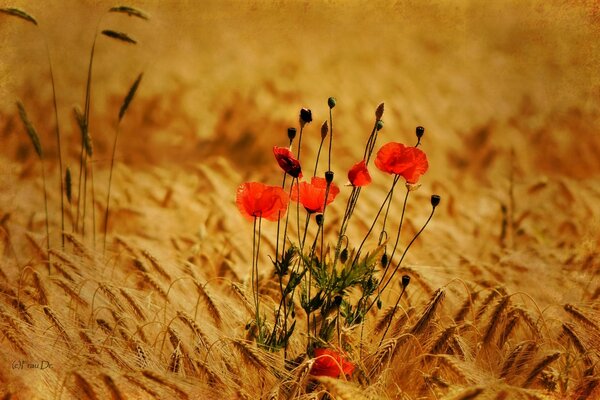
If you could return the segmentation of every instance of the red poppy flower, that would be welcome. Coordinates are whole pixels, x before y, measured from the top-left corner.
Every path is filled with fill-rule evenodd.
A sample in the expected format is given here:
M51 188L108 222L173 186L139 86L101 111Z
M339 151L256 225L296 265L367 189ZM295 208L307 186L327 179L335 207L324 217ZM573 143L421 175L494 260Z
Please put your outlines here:
M408 183L416 183L420 177L428 170L428 163L426 155L423 151L415 147L408 147L400 143L391 142L384 145L378 152L375 161L375 165L381 170L390 174L395 174L404 177Z
M325 202L325 197L327 189L327 183L325 178L317 177L312 177L310 184L306 182L300 182L300 185L295 184L292 189L292 200L299 201L309 213L323 213ZM331 183L327 197L327 205L334 201L335 197L339 194L340 190L335 184Z
M258 217L265 218L272 221L276 221L279 217L285 213L289 200L289 196L281 187L275 186L270 186L256 182L246 182L238 187L236 198L236 203L243 216L249 220L253 220L253 218Z
M295 158L293 154L288 148L275 146L273 148L273 152L277 161L279 165L284 171L290 175L295 178L302 178L301 166L299 161Z
M347 375L351 375L355 367L352 363L348 361L339 353L333 350L322 348L318 348L314 350L315 361L311 369L310 374L314 376L327 376L337 378L342 374Z
M356 187L366 186L370 184L372 180L367 168L365 160L362 160L354 165L348 172L348 178L351 184Z

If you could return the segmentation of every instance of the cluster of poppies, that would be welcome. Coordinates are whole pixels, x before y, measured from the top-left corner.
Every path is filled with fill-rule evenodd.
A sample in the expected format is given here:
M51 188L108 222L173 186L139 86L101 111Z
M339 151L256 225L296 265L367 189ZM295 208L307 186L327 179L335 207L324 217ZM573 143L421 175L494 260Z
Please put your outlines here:
M317 167L315 165L315 174L309 181L303 180L302 166L299 160L300 152L300 141L297 156L287 147L273 146L273 153L276 161L284 173L284 183L280 186L272 186L257 182L247 182L240 185L237 191L236 202L241 214L247 219L256 223L262 219L277 221L288 212L290 200L301 204L309 216L313 214L324 214L327 206L333 202L340 192L339 187L333 183L333 172L327 171L324 178L316 176ZM418 126L417 131L418 142L414 147L395 142L384 144L377 153L373 164L380 170L394 176L394 185L401 176L409 187L416 184L420 178L428 169L428 162L426 154L418 148L424 129ZM314 376L325 376L338 377L342 375L351 375L355 366L336 350L323 348L313 348L314 362L310 372ZM383 104L376 111L377 123L367 145L363 159L352 166L347 174L349 185L353 188L349 203L356 202L361 188L369 185L372 181L368 168L371 153L375 144L376 134L384 124L381 120ZM300 116L301 128L313 119L310 110L302 109ZM253 252L253 278L256 291L258 287L258 257ZM287 174L293 179L288 194L284 189ZM294 128L289 128L290 148L296 132ZM327 124L324 123L321 131L322 142L327 134ZM258 311L258 291L255 300L257 304L257 325L261 320ZM330 109L336 105L329 100ZM260 223L257 237L260 242ZM345 231L342 227L340 237Z
M247 182L240 185L237 191L236 203L243 216L250 220L254 218L264 218L275 222L286 212L290 197L281 186L272 186L257 182ZM428 168L428 161L425 153L416 147L411 147L395 142L391 142L382 146L378 152L375 161L377 168L389 174L402 176L410 184L415 184ZM301 203L308 213L322 213L326 206L334 201L340 190L332 181L327 193L327 178L315 177L311 178L310 182L301 181L291 189L291 200ZM275 157L280 167L291 177L300 179L303 177L300 163L288 148L275 146L273 150ZM352 166L348 173L348 179L351 186L360 187L369 185L372 180L364 159Z

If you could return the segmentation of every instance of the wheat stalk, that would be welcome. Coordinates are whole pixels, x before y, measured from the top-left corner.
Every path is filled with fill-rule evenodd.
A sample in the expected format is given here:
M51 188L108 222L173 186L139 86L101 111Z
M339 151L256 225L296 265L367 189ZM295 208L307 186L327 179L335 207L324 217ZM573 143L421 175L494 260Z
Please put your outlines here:
M39 272L34 271L33 274L33 282L36 292L38 298L38 302L42 305L47 305L49 304L48 297L48 293L38 273Z
M596 331L596 332L600 332L600 328L597 324L584 314L584 312L579 309L575 306L570 304L565 304L563 308L568 313L572 316L577 320L587 327L592 329Z
M133 310L136 317L142 321L144 321L146 317L143 311L136 301L130 294L126 292L124 288L120 288L119 291L121 295L126 301Z
M222 320L221 314L214 300L210 294L205 287L198 282L196 282L196 285L199 296L204 299L208 309L209 313L219 328L221 326Z
M168 274L164 267L161 266L159 262L150 252L146 250L142 250L141 254L146 258L158 273L169 281L171 281L172 277Z

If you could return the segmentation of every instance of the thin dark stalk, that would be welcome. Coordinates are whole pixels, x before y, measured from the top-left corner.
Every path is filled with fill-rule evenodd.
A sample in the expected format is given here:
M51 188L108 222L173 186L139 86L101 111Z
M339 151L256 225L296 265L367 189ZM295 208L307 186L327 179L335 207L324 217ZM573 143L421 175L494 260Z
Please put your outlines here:
M396 302L392 311L392 313L387 323L386 329L385 330L379 343L380 348L382 344L389 329L394 318L395 313L397 310L400 301L402 297L405 292L406 286L403 286L400 294Z
M53 105L56 125L55 130L56 135L59 166L60 194L61 193L60 199L61 203L61 243L64 250L65 241L64 237L65 231L64 206L64 196L65 194L63 180L63 165L61 145L61 139L56 96L55 82L53 70L47 41L45 40L46 51L49 67L51 81L53 100Z
M315 166L314 170L313 177L315 177L317 172L320 156L320 155L325 138L322 138L321 142L320 143L317 155Z
M403 260L411 246L425 229L428 224L432 218L435 212L435 206L431 212L428 218L422 228L417 233L410 242L404 251L399 261L391 275L387 281L381 289L379 293L382 294L389 284L398 270L401 265ZM376 298L369 306L367 309L367 313L376 301Z
M106 245L108 225L110 208L110 198L113 173L115 157L116 153L117 143L120 130L120 119L116 126L116 131L112 150L111 163L109 173L108 187L107 194L106 207L104 219L104 234L103 251L106 252Z
M407 189L406 195L404 200L403 207L402 211L396 239L393 249L389 258L389 261L384 270L381 280L383 281L392 262L396 250L398 245L402 227L403 225L403 219L404 219L407 202L408 197L411 191Z
M263 334L260 319L260 312L259 308L260 304L259 293L259 277L258 268L260 249L261 236L261 232L262 218L258 216L258 235L256 249L256 259L254 265L255 270L254 274L256 282L255 281L256 291L256 313L258 333L259 343L263 343L264 342L263 338Z
M96 247L96 223L95 202L95 189L94 180L93 163L90 159L92 165L90 169L91 186L92 194L92 226L93 232L92 230L93 248L95 251Z
M328 171L331 171L331 156L332 148L333 132L332 113L332 109L330 106L329 111L329 121L330 133L329 142L328 161Z
M360 252L363 246L370 235L382 211L385 206L387 201L391 201L391 195L395 186L399 179L399 175L395 175L392 185L385 198L375 217L373 222L367 233L361 243L357 251L354 259L353 264L357 261L360 255Z
M78 231L81 203L81 191L82 185L83 167L87 168L87 165L84 161L85 138L89 131L89 114L91 98L91 91L92 69L98 28L97 26L90 54L90 58L86 83L86 90L84 108L84 132L82 132L82 144L80 158L80 165L78 191L77 208L75 231ZM86 190L84 185L84 191Z
M47 193L47 189L45 171L45 167L43 158L41 158L42 175L44 190L44 203L46 218L45 217L46 233L46 239L47 249L48 269L50 269L50 246L49 223L48 204Z

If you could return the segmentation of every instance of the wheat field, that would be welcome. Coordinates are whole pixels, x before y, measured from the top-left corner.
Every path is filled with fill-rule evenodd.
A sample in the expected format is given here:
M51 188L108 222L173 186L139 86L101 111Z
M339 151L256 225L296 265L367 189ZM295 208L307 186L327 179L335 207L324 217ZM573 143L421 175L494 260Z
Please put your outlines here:
M600 399L600 73L600 9L594 0L570 1L379 1L136 1L126 5L142 9L149 20L106 11L117 4L103 0L41 2L0 0L0 8L15 7L35 17L37 24L0 12L0 398L7 399L498 399ZM332 169L342 192L328 210L324 239L334 245L351 189L345 186L347 170L361 157L380 102L386 105L377 148L390 140L413 145L418 124L426 128L421 147L428 155L429 170L408 202L401 241L405 247L429 216L431 193L442 197L434 217L407 254L398 271L412 278L396 312L392 312L401 290L399 278L359 326L340 331L355 369L351 377L337 379L310 375L315 360L305 356L307 317L299 311L286 362L282 352L261 349L249 327L254 314L251 280L253 226L237 211L235 190L244 180L280 184L281 176L271 147L287 145L287 127L298 127L298 111L310 107L315 121L306 126L302 144L306 171L313 170L329 96L336 96ZM350 248L359 246L389 188L390 177L372 167L373 183L364 189L347 232ZM272 321L280 293L270 256L276 251L276 223L263 223L259 267L261 305ZM136 45L106 34L96 36L89 109L85 101L90 52L95 33L104 29L128 33ZM21 101L44 149L42 158L31 143L15 102ZM84 150L74 107L82 109L94 150ZM52 62L62 153L60 166L48 55ZM390 207L390 232L396 229L403 206L399 192ZM119 116L131 85L142 72L143 78L128 108ZM72 174L70 202L61 192L67 166ZM110 174L110 219L103 225ZM115 131L119 134L112 171L111 155ZM364 246L375 250L378 238L372 236ZM290 239L299 238L298 227L291 223ZM311 225L307 240L313 240L318 231Z

